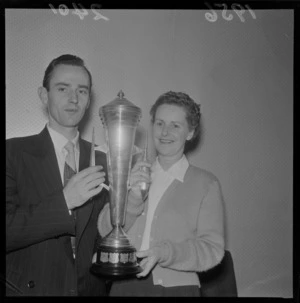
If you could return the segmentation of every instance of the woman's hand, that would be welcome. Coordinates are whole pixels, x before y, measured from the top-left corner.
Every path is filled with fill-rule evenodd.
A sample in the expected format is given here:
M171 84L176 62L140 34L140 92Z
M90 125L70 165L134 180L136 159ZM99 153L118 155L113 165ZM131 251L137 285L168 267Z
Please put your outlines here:
M165 244L160 246L155 246L149 249L150 250L140 251L135 254L139 258L143 258L141 262L138 264L142 267L143 271L135 276L138 278L147 276L152 269L156 266L156 264L161 262L165 260L169 253L168 248Z
M131 192L136 196L140 198L141 197L141 189L140 185L143 181L144 182L148 184L151 182L151 178L150 173L151 164L147 162L138 159L131 171L129 180L130 188ZM149 169L146 171L141 168L145 167Z

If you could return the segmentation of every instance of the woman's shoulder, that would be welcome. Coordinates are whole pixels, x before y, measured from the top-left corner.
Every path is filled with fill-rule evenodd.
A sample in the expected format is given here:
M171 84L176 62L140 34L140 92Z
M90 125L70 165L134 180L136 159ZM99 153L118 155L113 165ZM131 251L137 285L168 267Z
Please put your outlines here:
M190 179L198 180L199 179L209 182L217 181L218 183L218 178L211 172L205 169L190 164L187 171L187 177Z

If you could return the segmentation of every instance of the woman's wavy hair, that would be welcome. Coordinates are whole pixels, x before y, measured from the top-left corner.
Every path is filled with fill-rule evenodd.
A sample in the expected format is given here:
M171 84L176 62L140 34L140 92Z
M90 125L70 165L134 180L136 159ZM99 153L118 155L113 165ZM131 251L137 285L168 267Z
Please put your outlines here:
M186 118L190 131L194 130L193 136L190 140L186 142L186 145L190 145L195 142L199 140L200 130L200 121L201 115L200 108L200 104L196 103L190 96L182 92L176 92L170 91L161 95L156 101L150 110L151 122L154 123L156 112L158 107L165 104L175 105L181 107L185 110L186 114Z

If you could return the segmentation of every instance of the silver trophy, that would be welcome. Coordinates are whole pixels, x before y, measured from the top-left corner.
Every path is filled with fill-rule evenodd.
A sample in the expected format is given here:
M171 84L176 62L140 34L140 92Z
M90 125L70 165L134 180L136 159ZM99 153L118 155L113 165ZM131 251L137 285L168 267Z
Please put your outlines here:
M136 249L131 244L127 236L122 227L124 226L128 192L129 186L129 176L131 168L133 150L136 131L137 126L141 117L141 109L129 101L124 97L124 93L120 91L117 98L100 108L99 114L104 127L107 145L108 146L107 159L108 178L110 186L109 192L110 198L110 218L113 229L110 233L101 240L97 247L97 256L96 261L91 268L94 273L112 276L122 276L135 274L142 271L137 262Z

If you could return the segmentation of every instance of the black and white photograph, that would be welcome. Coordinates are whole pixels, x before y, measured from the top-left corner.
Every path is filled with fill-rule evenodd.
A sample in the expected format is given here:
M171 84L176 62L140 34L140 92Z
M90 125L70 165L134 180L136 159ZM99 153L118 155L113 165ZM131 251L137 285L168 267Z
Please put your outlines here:
M107 8L99 2L50 2L40 7L8 7L4 9L5 29L6 232L6 271L1 278L5 296L213 297L294 298L295 293L299 295L299 278L294 284L293 241L293 147L294 67L294 8L257 7L251 2L206 2L200 9L160 8Z

